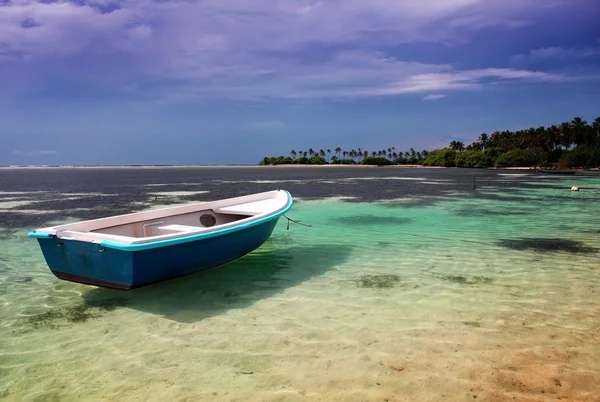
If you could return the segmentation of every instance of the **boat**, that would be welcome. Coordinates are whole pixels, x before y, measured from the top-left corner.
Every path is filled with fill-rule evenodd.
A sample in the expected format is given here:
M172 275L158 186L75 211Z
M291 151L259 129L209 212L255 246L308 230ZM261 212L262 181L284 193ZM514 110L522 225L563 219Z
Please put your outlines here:
M293 198L287 190L270 191L214 201L182 205L37 229L29 233L29 237L37 239L47 265L56 277L63 280L102 287L128 290L154 284L219 266L240 258L256 249L269 239L280 217L292 207Z

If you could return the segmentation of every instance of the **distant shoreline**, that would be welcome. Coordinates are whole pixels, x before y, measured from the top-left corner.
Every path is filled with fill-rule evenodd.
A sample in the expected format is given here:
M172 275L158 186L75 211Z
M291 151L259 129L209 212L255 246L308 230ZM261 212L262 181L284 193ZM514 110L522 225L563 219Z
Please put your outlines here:
M224 168L228 169L235 168L275 169L287 167L297 169L329 168L358 169L390 168L395 169L448 169L442 166L406 165L395 165L383 166L354 164L356 165L332 164L316 165L312 164L266 165L250 165L75 165L53 166L38 165L8 166L0 166L0 170L37 169L183 169L206 168Z
M224 164L222 165L51 165L22 165L0 166L0 169L10 170L11 169L120 169L127 168L134 169L149 168L153 169L174 168L257 168L257 169L286 167L301 168L317 168L321 167L334 168L378 168L382 167L391 168L445 168L440 166L408 165L396 165L382 166L354 164L294 164L266 165L264 166L253 164L244 165L240 164Z
M387 165L383 166L355 164L282 164L278 165L232 164L225 164L221 165L51 165L22 165L0 166L0 170L37 169L170 169L193 168L245 168L266 169L291 168L300 169L319 168L370 169L380 168L393 169L465 169L463 168L438 166L412 165ZM579 171L586 170L596 170L592 168L562 168L534 166L526 167L503 167L469 168L477 170L498 170L521 171L552 170L562 171L567 170Z

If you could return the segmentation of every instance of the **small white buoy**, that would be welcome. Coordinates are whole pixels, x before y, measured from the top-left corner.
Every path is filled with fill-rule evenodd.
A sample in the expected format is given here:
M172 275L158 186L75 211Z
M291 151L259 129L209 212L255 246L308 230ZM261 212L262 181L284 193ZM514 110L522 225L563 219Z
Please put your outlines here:
M579 187L577 186L573 186L572 188L571 186L571 191L579 191Z

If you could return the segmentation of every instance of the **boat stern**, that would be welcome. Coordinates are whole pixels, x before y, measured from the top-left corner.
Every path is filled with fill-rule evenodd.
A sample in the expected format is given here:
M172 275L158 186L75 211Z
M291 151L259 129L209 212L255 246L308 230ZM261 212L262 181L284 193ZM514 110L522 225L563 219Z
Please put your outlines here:
M72 240L60 239L52 235L42 235L34 232L29 235L37 239L43 255L50 270L57 278L84 284L127 290L134 287L132 257L130 253L103 247L99 244Z

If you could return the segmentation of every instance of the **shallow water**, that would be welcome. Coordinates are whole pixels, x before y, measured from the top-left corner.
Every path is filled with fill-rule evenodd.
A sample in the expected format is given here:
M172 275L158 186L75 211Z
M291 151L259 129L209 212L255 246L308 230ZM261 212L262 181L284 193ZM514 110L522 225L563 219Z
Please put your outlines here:
M511 175L465 170L423 170L353 169L323 177L320 169L294 173L303 188L289 216L312 227L280 222L269 242L243 259L217 269L130 292L102 289L56 280L48 270L35 241L24 236L31 226L6 225L0 232L0 397L16 400L372 400L406 401L471 400L500 401L599 400L600 390L600 246L599 179L591 177L546 178L534 175ZM197 193L208 199L227 191L207 178L201 186L188 176L180 187L140 173L146 190L137 190L141 184L128 183L125 191L110 193L130 208L187 201ZM85 186L66 179L51 196L27 193L33 189L16 187L0 196L18 201L61 199L61 193L82 194L55 209L39 204L39 220L70 221L98 206L76 200L87 195ZM276 169L254 173L254 181L289 189ZM243 184L254 191L246 170L215 179ZM14 222L27 220L14 211L5 213ZM580 185L582 192L569 192L571 185ZM109 197L95 186L103 202ZM19 204L15 208L31 208L31 204ZM70 218L69 210L81 211Z

